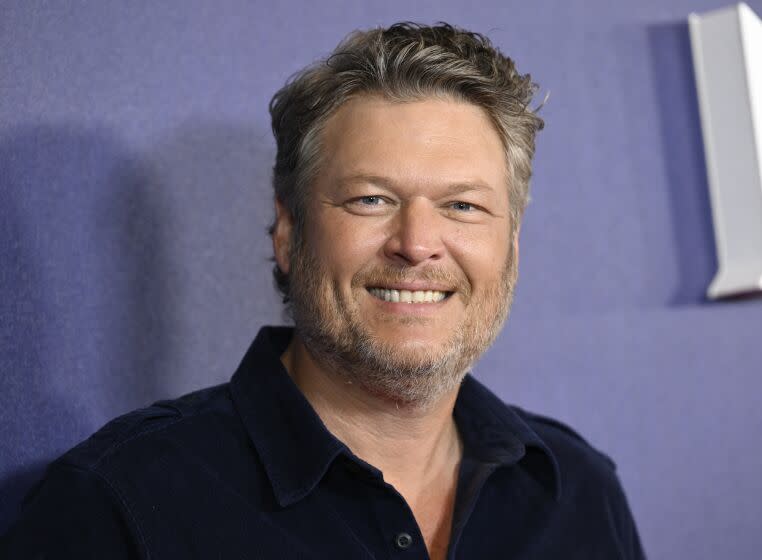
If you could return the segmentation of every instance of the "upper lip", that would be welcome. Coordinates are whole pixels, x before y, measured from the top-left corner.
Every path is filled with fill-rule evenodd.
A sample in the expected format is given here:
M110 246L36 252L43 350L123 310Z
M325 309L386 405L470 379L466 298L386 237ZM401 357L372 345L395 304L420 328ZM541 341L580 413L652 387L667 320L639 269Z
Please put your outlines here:
M390 289L401 291L399 290L416 291L431 291L450 292L454 290L450 287L424 282L405 282L397 283L393 282L393 283L376 284L367 286L369 288Z

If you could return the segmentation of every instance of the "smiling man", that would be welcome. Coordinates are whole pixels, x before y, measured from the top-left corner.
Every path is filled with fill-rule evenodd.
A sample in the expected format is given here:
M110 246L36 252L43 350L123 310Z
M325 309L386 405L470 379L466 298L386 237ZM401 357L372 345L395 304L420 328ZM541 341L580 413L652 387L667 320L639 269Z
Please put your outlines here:
M642 559L637 532L611 461L562 424L506 405L467 373L494 340L507 317L517 276L520 221L526 204L535 134L543 123L528 106L536 86L482 36L445 25L431 27L403 24L350 35L329 58L302 71L273 98L271 113L278 151L274 174L276 217L272 229L276 281L293 316L294 328L265 328L260 332L230 383L125 415L55 462L28 500L23 516L0 546L6 557L269 558Z

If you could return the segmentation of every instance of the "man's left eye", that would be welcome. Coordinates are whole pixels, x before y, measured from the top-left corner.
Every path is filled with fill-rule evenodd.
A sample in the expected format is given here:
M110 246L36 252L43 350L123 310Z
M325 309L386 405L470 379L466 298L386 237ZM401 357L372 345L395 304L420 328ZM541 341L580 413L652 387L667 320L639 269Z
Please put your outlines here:
M470 203L461 201L453 202L450 206L454 209L459 211L466 212L472 211L476 209L476 206Z
M379 196L370 195L372 196L364 196L358 199L361 204L371 206L377 206L383 204L383 199Z

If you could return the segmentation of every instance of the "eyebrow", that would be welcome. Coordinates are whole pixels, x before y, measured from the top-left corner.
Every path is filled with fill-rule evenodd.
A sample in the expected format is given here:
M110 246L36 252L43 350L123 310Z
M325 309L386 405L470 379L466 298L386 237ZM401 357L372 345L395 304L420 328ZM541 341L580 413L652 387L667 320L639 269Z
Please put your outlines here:
M339 178L337 181L338 187L344 187L358 183L368 183L387 188L391 188L394 184L391 180L381 176L369 174L359 173Z
M469 181L467 182L460 182L449 185L446 189L446 193L449 195L459 194L471 191L482 191L491 193L495 190L486 184L479 181Z
M344 187L358 183L367 183L392 190L395 186L395 182L386 177L371 174L359 173L340 178L337 183L340 187ZM494 189L487 184L478 180L473 181L461 181L450 184L445 187L444 192L446 196L472 191L480 191L493 193Z

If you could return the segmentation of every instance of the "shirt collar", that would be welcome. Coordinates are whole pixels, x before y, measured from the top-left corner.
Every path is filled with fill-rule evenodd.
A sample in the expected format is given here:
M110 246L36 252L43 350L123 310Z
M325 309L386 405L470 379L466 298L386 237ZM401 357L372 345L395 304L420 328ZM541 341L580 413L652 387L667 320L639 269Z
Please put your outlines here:
M547 489L557 501L561 499L561 484L560 469L554 453L526 421L521 410L506 404L472 376L468 374L462 384L455 404L454 415L466 449L482 462L501 466L519 463Z
M231 381L231 394L237 410L258 452L279 504L285 507L302 499L316 487L337 457L342 454L353 457L349 449L330 432L288 374L280 360L293 334L293 329L285 327L264 327L259 332ZM471 376L467 375L462 385L456 402L454 414L467 453L471 453L481 462L506 465L522 462L558 499L560 495L560 481L556 459L548 447L514 409L505 404Z
M302 499L319 483L336 457L348 448L331 434L307 400L291 379L280 360L293 334L293 329L282 327L266 327L261 329L231 381L231 392L235 405L258 452L279 504L285 507Z

